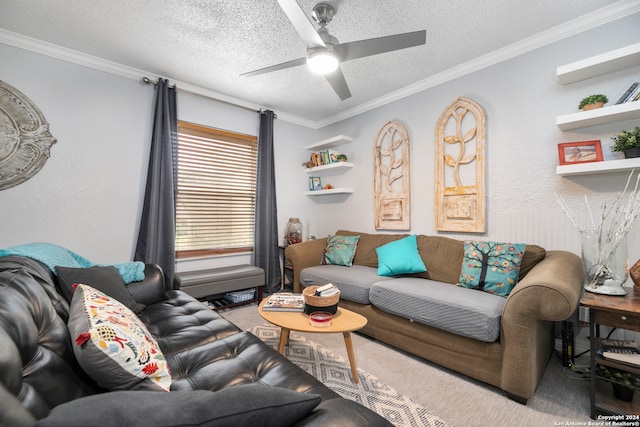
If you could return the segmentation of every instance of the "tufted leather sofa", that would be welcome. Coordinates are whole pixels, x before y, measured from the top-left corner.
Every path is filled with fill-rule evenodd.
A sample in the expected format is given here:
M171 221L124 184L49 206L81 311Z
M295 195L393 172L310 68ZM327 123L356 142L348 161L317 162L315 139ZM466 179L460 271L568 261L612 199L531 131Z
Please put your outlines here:
M165 289L162 271L156 265L146 265L145 280L127 285L134 298L147 307L138 315L156 339L168 361L172 376L171 392L198 393L193 390L217 391L254 383L306 393L312 393L321 396L320 404L295 425L391 425L385 420L359 404L342 398L249 333L242 330L182 291ZM98 387L81 369L75 359L66 325L69 305L56 289L56 277L42 264L26 257L8 256L0 258L0 425L27 426L46 419L54 408L89 399L101 393L125 400L128 392L108 392ZM126 421L127 425L146 425L144 421L132 419ZM96 419L91 425L108 425L105 419ZM175 407L172 412L179 415L185 408ZM132 392L137 393L167 393L157 392Z

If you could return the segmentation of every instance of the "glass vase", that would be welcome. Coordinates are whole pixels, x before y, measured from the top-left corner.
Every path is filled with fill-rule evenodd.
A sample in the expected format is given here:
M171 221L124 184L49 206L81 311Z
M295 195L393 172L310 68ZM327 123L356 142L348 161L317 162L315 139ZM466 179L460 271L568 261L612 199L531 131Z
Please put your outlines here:
M581 232L582 258L586 276L585 280L584 289L591 292L610 295L626 295L627 291L622 287L628 277L627 236L623 235L606 236L594 230Z
M285 236L285 242L289 245L302 242L302 225L299 218L289 218L287 225Z

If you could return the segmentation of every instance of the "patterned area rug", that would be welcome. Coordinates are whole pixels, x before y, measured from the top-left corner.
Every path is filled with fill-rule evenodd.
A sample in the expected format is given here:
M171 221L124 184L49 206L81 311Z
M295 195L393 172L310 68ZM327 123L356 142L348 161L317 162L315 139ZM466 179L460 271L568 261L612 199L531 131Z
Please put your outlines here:
M290 336L290 343L285 349L285 356L290 360L337 393L343 397L357 402L379 414L398 427L408 426L417 427L449 427L449 425L407 397L399 393L373 376L359 369L359 384L353 384L350 366L341 356L298 334L292 332ZM249 331L276 350L278 345L279 328L271 325L255 326Z

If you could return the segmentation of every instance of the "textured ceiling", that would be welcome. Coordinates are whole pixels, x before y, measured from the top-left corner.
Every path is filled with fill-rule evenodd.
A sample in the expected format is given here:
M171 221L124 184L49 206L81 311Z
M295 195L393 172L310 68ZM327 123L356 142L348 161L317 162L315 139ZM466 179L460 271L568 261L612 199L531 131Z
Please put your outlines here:
M341 102L324 78L313 74L304 66L252 77L240 77L241 73L303 57L306 47L275 0L0 0L0 28L142 70L148 73L197 86L311 121L322 121L469 61L531 37L612 4L610 0L402 0L329 0L338 10L328 27L331 34L344 42L427 29L426 45L342 63L342 69L352 93L351 98ZM297 0L311 21L311 10L318 0Z

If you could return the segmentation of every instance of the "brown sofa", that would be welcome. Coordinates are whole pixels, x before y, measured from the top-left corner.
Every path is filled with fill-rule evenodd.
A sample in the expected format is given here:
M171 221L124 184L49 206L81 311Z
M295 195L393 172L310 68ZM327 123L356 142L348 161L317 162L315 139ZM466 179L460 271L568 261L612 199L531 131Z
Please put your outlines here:
M568 319L578 307L584 274L581 259L568 251L546 251L539 246L527 245L520 272L519 282L506 299L500 321L499 338L493 342L485 342L459 335L385 311L372 304L357 303L341 297L340 306L367 316L368 324L361 332L371 337L486 383L499 387L513 400L524 403L533 396L537 385L545 370L554 346L554 322ZM425 287L432 281L448 283L454 286L458 281L463 258L464 242L446 237L419 235L417 240L419 253L428 271L410 276L425 279ZM293 286L295 292L301 292L301 287L316 283L301 283L300 274L305 268L318 266L327 242L326 238L291 245L285 249L285 257L293 266ZM407 236L406 234L371 234L339 230L336 235L360 235L352 265L377 268L377 247ZM476 290L464 289L470 292L482 292ZM313 268L317 281L317 268ZM347 269L352 267L337 267Z

